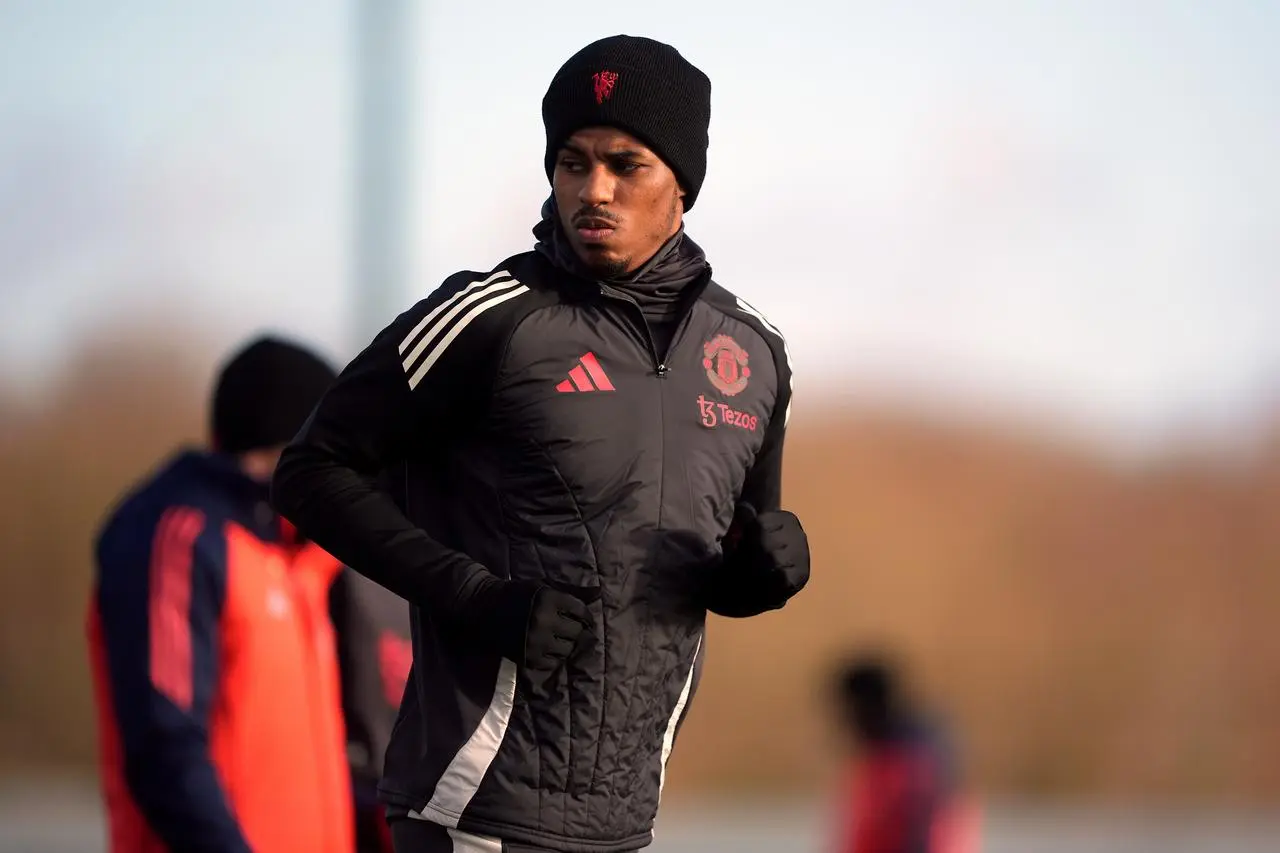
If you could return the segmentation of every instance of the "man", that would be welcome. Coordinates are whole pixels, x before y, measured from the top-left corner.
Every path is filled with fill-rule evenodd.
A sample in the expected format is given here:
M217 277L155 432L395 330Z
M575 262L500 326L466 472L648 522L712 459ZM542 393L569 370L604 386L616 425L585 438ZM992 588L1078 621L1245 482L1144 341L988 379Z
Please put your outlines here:
M869 654L853 661L840 671L837 681L837 703L844 726L852 736L856 754L851 763L845 799L848 803L837 853L970 853L977 849L977 811L961 794L955 757L940 724L925 717L908 698L891 662Z
M377 799L376 788L382 772L384 754L395 722L412 661L409 612L406 603L397 596L348 568L337 577L330 590L330 613L336 635L342 683L342 700L355 804L357 853L390 853L391 847L384 811Z
M96 543L97 567L89 619L90 648L98 709L102 775L112 853L188 852L213 853L349 853L353 847L352 808L333 634L327 614L329 586L340 564L316 546L300 541L268 505L268 479L281 450L335 376L333 369L309 352L284 341L264 337L238 352L220 373L212 399L212 451L182 451L128 495L111 514Z
M798 520L780 507L781 459L792 382L783 340L773 325L714 282L703 251L683 233L683 213L694 206L705 174L710 81L668 44L619 35L593 43L565 62L544 96L545 168L553 188L533 250L507 259L490 272L460 272L386 328L344 371L282 458L273 485L279 510L346 563L412 603L415 660L379 790L389 808L396 851L634 851L649 844L672 744L697 686L707 610L741 618L781 607L808 579L808 545ZM389 469L404 474L394 495L376 487L375 479Z

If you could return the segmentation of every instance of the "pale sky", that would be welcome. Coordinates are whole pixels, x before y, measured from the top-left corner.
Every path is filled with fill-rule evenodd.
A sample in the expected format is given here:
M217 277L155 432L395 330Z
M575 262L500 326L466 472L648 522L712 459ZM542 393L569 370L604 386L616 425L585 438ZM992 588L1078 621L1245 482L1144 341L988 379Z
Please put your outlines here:
M1280 4L1249 2L923 2L900 4L691 0L636 4L419 2L412 95L418 110L406 196L416 202L411 280L386 320L460 267L482 270L523 249L545 193L539 103L550 77L565 58L593 38L624 32L668 40L710 75L713 85L710 168L687 229L707 250L718 279L756 305L789 335L802 395L828 399L898 393L916 400L994 405L1051 418L1121 445L1154 441L1173 427L1247 422L1263 406L1280 404L1280 89ZM332 0L165 2L158 0L8 0L0 15L0 375L36 389L56 376L70 343L123 318L147 313L192 324L228 347L258 328L273 327L316 341L341 360L355 352L350 230L353 9Z

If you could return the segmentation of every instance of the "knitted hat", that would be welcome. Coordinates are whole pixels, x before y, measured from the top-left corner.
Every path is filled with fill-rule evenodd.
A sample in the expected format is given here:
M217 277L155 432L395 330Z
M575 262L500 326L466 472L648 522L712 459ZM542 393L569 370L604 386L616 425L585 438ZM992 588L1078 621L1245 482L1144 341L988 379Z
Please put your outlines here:
M671 46L648 38L619 35L593 42L571 57L557 72L543 99L542 110L547 139L545 162L548 179L552 178L558 149L579 129L596 126L610 126L625 131L645 143L672 169L685 192L684 209L692 208L705 177L710 115L710 79Z
M324 393L337 377L333 368L318 356L299 346L274 337L260 337L239 350L224 365L215 384L211 410L211 429L214 445L220 451L233 454L285 444L294 438Z

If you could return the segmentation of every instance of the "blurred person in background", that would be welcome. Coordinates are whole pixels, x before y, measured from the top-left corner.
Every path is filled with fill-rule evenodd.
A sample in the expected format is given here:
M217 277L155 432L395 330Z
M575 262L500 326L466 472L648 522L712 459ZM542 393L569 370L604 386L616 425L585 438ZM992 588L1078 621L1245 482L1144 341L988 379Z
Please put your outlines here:
M835 853L975 853L978 849L976 811L962 792L957 757L952 743L937 718L926 714L910 697L898 668L887 657L864 654L841 668L836 679L836 702L842 727L851 736L853 749L846 785L841 795L841 830Z
M313 352L269 336L253 341L228 360L216 379L211 408L211 450L181 450L130 491L110 514L96 541L96 573L89 614L89 640L98 712L102 778L112 853L199 851L210 853L349 853L353 849L352 798L341 709L338 663L328 609L330 584L340 568L338 561L301 537L268 504L268 479L280 452L334 378L336 372Z
M544 95L545 170L553 190L534 233L537 246L485 272L460 272L392 323L348 366L283 456L274 479L274 500L284 514L344 562L412 603L414 663L380 787L398 853L458 851L634 851L649 845L673 743L697 688L707 611L742 618L782 607L809 580L809 548L800 522L780 506L783 443L791 398L790 368L782 336L757 311L715 283L703 251L684 234L683 213L692 208L705 177L711 81L672 47L649 39L617 35L588 45L563 64ZM396 490L379 489L378 478L392 468L406 474Z
M392 847L384 810L377 798L377 785L382 773L384 756L398 713L412 662L411 632L408 605L400 597L346 567L333 583L330 593L330 612L337 637L348 757L351 768L355 808L357 853L391 853Z

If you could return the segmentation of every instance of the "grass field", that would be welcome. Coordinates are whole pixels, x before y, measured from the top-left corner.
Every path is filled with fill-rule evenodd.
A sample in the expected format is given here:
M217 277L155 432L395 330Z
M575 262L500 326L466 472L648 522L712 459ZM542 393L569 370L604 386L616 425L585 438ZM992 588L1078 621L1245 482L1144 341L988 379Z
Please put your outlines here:
M1274 853L1280 849L1280 814L1217 813L1143 814L1061 809L1049 811L1005 807L991 810L983 853ZM656 840L647 853L827 853L823 837L828 818L811 804L756 800L733 804L685 801L664 809ZM103 853L102 817L96 791L89 787L48 783L19 785L11 782L0 785L0 853Z

